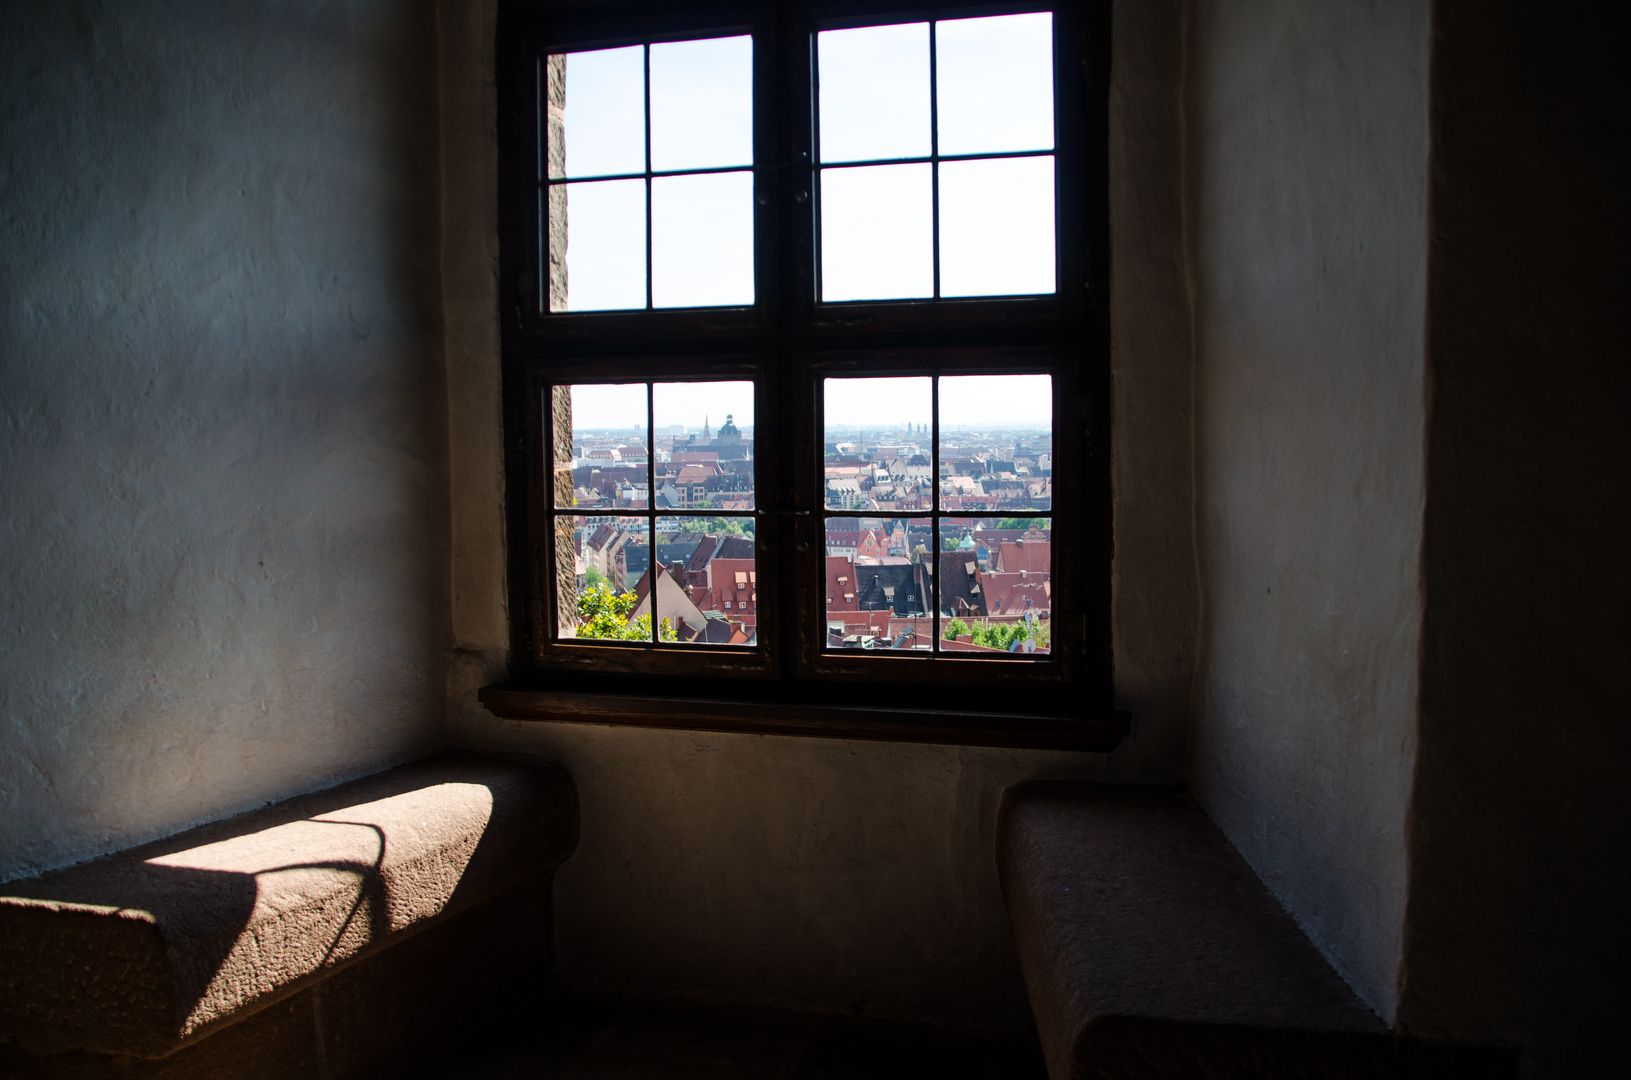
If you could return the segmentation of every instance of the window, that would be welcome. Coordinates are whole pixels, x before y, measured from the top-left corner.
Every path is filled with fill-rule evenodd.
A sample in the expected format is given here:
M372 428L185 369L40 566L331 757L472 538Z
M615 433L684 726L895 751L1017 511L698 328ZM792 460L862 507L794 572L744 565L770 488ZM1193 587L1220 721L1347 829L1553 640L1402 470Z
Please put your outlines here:
M541 73L544 215L548 249L547 306L551 313L751 305L756 297L753 270L753 41L751 35L731 35L548 54Z
M1109 715L1107 452L1104 424L1104 5L999 5L927 15L852 4L551 16L515 4L502 15L500 74L509 90L501 135L505 376L515 693L637 694L772 706L918 715L938 710L1078 720Z

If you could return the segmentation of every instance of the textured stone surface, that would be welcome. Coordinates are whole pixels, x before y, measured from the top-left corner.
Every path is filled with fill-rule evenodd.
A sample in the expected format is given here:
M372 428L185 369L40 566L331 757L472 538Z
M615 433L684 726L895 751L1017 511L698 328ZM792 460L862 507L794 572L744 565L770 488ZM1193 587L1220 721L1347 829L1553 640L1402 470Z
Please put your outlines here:
M1419 569L1424 505L1428 3L1287 5L1266 0L1220 0L1196 4L1189 39L1191 238L1197 345L1197 515L1204 639L1190 777L1200 800L1264 881L1371 1006L1390 1019L1397 999L1407 878L1405 831L1415 750L1422 583Z
M42 1055L77 1050L159 1057L280 998L310 979L383 947L431 922L559 865L576 846L576 795L564 771L552 763L522 764L456 756L409 766L0 889L0 1035Z
M1045 1056L1055 1078L1241 1077L1514 1076L1514 1055L1397 1041L1322 957L1217 828L1187 795L1127 785L1025 785L1009 793L998 830L998 865Z
M204 0L27 0L0 5L0 604L0 880L41 872L414 758L440 744L447 636L446 417L440 326L435 8L429 2L211 3Z
M312 985L161 1059L73 1052L42 1057L0 1042L0 1075L26 1080L284 1080L295 1077L334 1080L397 1075L534 995L549 979L551 874L544 872L342 969Z
M567 188L556 186L548 189L547 219L546 223L548 272L547 310L554 312L566 311L568 307L568 271L566 254L568 233ZM565 133L564 126L566 57L558 54L547 59L545 67L545 103L547 111L545 128L546 166L549 177L565 176Z
M1091 1060L1098 1027L1125 1020L1241 1028L1268 1027L1382 1035L1386 1029L1322 958L1201 810L1185 796L1149 790L1058 786L1016 789L1009 797L998 832L998 865L1039 1031L1054 1077L1074 1076L1078 1060Z

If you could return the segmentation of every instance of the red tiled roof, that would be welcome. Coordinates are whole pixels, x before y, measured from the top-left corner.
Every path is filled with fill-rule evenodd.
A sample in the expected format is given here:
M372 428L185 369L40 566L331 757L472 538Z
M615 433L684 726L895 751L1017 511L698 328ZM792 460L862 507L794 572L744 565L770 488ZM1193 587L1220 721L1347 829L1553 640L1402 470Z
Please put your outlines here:
M1051 606L1051 586L1048 574L1015 573L982 573L980 577L987 612L993 616L1018 614L1028 610L1043 612L1049 611Z
M994 568L1004 573L1014 573L1022 571L1045 574L1051 572L1051 541L1034 541L1001 542L993 562Z
M841 556L827 556L825 560L825 592L826 602L825 608L829 613L856 611L854 570L848 558Z

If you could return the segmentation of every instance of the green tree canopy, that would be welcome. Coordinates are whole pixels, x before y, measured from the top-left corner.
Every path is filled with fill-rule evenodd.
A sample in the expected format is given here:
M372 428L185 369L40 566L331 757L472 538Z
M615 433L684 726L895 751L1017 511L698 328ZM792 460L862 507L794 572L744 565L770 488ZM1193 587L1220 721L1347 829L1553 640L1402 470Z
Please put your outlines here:
M751 528L745 528L739 519L711 518L688 518L680 519L679 531L689 533L707 533L727 535L751 535Z
M1042 620L1034 624L1027 621L1021 621L993 624L983 620L973 627L958 617L944 624L944 639L951 640L966 636L970 637L973 644L1006 651L1017 641L1034 640L1036 649L1043 650L1049 648L1051 634L1048 623Z
M634 591L618 595L605 582L588 586L578 599L579 621L577 637L619 640L649 641L651 637L651 615L647 614L631 621L628 616L637 605L638 599ZM659 629L661 640L672 641L678 640L670 620L665 618L661 622Z

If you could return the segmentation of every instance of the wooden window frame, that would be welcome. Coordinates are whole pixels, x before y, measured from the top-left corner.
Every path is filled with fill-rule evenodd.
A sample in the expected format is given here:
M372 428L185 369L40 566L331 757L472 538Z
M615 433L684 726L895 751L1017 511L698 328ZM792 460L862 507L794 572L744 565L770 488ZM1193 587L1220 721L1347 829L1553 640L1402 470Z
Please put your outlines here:
M503 5L498 30L502 338L512 660L509 681L482 692L487 707L507 716L968 743L1108 749L1126 734L1128 718L1113 711L1110 654L1110 499L1108 422L1107 183L1108 2L1087 0L1054 4L987 4L927 9L870 2L639 6L559 12L532 2ZM1057 291L1044 297L817 303L812 47L817 29L1028 11L1055 13ZM818 387L824 376L1043 372L1054 377L1054 527L1055 545L1051 652L1047 658L970 658L826 650ZM552 314L547 309L539 188L541 67L548 53L744 32L755 35L754 113L756 303L753 307ZM553 639L548 387L557 384L678 379L754 380L759 648L561 642Z

